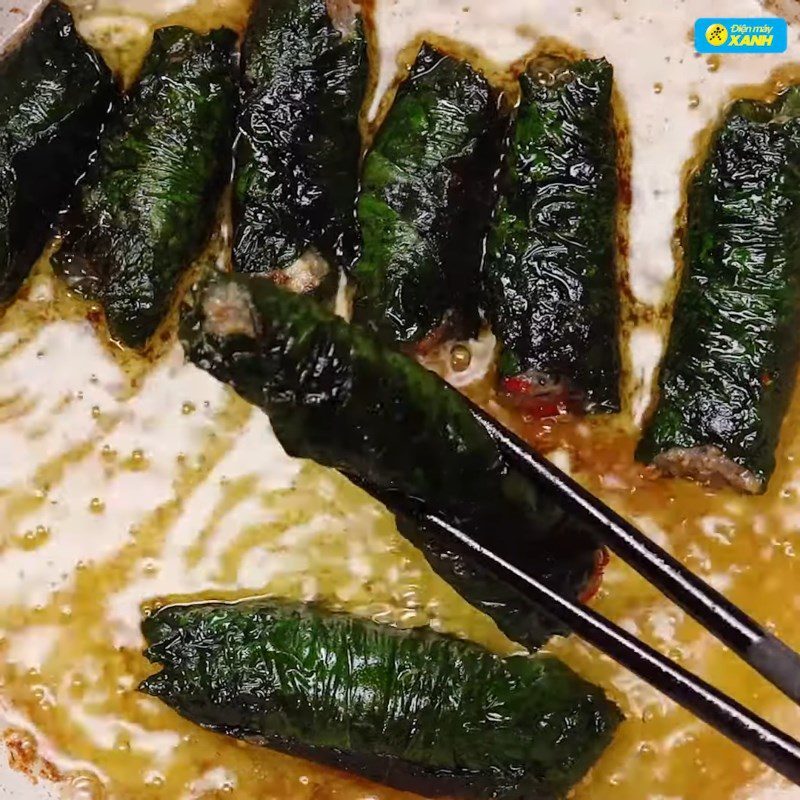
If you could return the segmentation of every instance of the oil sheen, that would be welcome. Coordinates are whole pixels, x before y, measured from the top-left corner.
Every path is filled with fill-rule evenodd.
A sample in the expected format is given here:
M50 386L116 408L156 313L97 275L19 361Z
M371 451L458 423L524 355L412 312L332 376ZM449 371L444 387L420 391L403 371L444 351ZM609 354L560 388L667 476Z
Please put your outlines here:
M45 255L18 301L0 319L0 714L10 765L26 775L2 771L2 785L22 786L14 796L164 800L231 797L253 800L395 800L406 795L195 728L135 688L152 669L143 657L139 622L143 611L170 600L268 595L313 599L401 626L425 625L471 638L503 654L516 647L431 573L420 554L402 540L383 509L334 473L284 455L265 418L181 358L171 318L146 356L124 352L109 342L98 309L69 297L53 279ZM674 236L686 174L726 101L734 94L769 94L791 75L800 47L792 24L789 54L774 56L695 57L690 38L694 16L769 14L754 0L707 0L702 4L645 0L377 0L372 15L380 51L375 110L424 31L462 42L496 75L550 39L613 63L630 141L632 210L627 227L624 330L628 369L625 413L616 418L533 422L505 412L493 403L487 375L493 349L490 336L470 344L472 359L452 372L446 351L430 363L737 603L800 648L800 557L800 398L796 399L785 425L778 468L766 496L746 498L656 477L633 461L638 419L646 408L674 288ZM580 800L790 800L800 794L688 714L587 646L572 638L551 647L585 676L603 685L628 714L616 741L574 796ZM797 710L615 559L595 604L600 611L799 737ZM203 30L223 24L242 29L249 7L243 0L100 0L72 3L82 30L130 82L157 25L177 22ZM227 242L223 224L201 262L216 260ZM28 5L0 0L0 19L23 15Z

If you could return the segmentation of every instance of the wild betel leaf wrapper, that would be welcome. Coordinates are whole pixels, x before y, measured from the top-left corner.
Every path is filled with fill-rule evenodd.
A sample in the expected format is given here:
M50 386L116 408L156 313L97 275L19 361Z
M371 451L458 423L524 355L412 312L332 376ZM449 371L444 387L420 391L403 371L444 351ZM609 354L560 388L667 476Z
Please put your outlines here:
M56 216L67 202L77 179L85 169L117 91L112 75L101 58L76 32L70 11L60 3L52 2L46 6L41 16L19 46L8 53L0 64L0 305L14 297L43 249Z
M407 79L403 82L365 160L357 212L362 236L361 254L352 273L356 289L353 319L369 328L385 341L424 351L454 331L465 336L477 331L481 255L494 199L493 180L498 164L503 125L498 96L484 77L471 66L424 43Z
M397 788L431 796L502 800L563 797L599 757L622 718L618 710L599 689L581 679L552 656L499 658L472 643L423 629L401 630L344 614L334 614L315 607L267 601L252 601L238 604L199 604L164 608L142 622L150 660L164 667L145 681L141 687L199 725L298 756L344 769Z
M510 466L458 392L412 359L385 346L360 327L348 324L307 297L287 293L264 278L222 275L198 291L181 322L181 339L188 357L269 415L273 430L287 453L338 469L355 480L380 489L395 489L424 500L460 522L478 537L489 537L493 549L523 559L531 570L567 596L580 597L594 576L599 552L590 528L568 514L547 488L535 485ZM510 587L498 581L459 548L415 530L409 537L463 596L491 615L506 634L532 648L563 627Z
M311 248L331 265L332 290L336 290L336 267L349 268L356 257L358 241L355 217L361 147L359 117L368 81L367 46L362 21L348 0L327 4L322 0L258 0L252 13L243 48L243 70L234 189L234 268L245 273L278 274Z
M179 279L205 245L213 227L221 193L230 173L235 107L234 57L236 34L223 28L203 36L181 26L158 29L137 81L102 136L99 152L80 188L75 206L63 222L64 243L52 261L71 288L102 302L111 334L130 347L142 347L153 334L168 310Z
M501 388L517 402L545 415L561 404L574 411L618 412L620 404L619 310L615 245L618 203L617 143L612 106L613 68L604 59L571 61L543 56L530 64L520 79L521 94L500 184L500 196L488 242L484 271L485 305L492 328L501 345L499 364Z
M800 348L800 99L800 87L792 87L771 103L744 100L733 103L713 140L705 162L691 180L684 245L685 261L670 337L659 380L659 401L636 453L642 461L664 463L665 470L702 477L726 481L745 492L763 492L775 467L775 451L794 382ZM705 475L702 458L710 453L717 466Z

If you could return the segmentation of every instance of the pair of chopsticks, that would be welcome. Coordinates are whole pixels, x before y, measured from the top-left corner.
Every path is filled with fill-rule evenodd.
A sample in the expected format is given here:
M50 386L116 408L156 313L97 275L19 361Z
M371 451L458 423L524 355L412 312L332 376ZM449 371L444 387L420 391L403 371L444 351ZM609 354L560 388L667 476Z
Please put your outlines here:
M491 531L486 538L467 532L415 498L365 485L368 491L391 510L413 519L444 538L453 537L469 548L482 564L540 605L585 640L757 757L796 785L800 785L800 743L588 607L565 598L528 573L529 568L511 553L497 553L492 546ZM473 415L499 447L511 465L534 481L539 489L555 497L562 507L577 518L591 519L604 544L792 700L800 704L800 656L559 469L531 449L524 441L494 420L478 406L470 402Z

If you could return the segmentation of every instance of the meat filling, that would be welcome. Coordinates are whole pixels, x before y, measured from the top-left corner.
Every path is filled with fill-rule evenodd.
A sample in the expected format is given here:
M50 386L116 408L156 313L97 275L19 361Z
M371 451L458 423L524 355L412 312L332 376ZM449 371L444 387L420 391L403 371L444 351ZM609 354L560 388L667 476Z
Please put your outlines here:
M731 460L716 446L707 445L689 448L673 448L657 455L652 464L665 474L674 477L691 478L715 488L729 486L742 493L755 494L761 491L762 487L760 482L750 471Z
M286 268L267 273L268 277L276 284L296 294L311 294L321 287L330 274L331 268L323 258L313 250L309 250L302 257Z
M214 284L205 292L202 302L205 319L204 325L206 332L214 336L225 337L240 335L255 338L257 334L255 317L249 296L246 290L234 283Z
M352 32L355 25L357 15L360 7L352 0L327 0L327 10L334 27L344 36L348 35Z

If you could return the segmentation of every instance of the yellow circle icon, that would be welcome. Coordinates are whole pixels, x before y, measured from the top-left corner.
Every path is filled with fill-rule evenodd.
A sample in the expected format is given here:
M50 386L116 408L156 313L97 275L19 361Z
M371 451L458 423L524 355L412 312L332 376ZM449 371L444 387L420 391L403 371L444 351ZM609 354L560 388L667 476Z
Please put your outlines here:
M712 23L706 30L705 36L708 43L713 46L723 46L727 40L729 35L727 27L721 23Z

